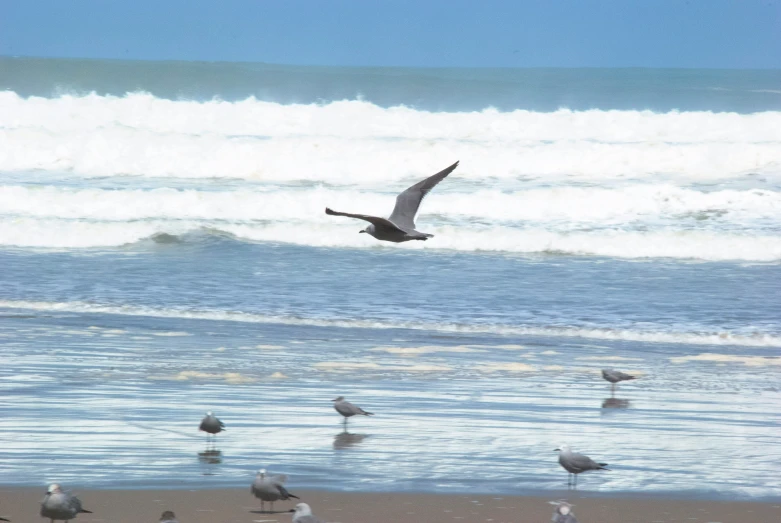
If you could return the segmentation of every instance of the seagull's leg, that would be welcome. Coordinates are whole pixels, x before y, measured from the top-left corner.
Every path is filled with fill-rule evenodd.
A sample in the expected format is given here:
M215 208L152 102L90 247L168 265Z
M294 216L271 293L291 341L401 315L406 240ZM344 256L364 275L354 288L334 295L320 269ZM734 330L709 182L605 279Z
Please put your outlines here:
M261 512L264 512L264 500L261 499Z
M270 504L270 512L272 513L274 512L273 505L274 501L271 501Z
M576 474L574 474L574 486L576 490L577 487L577 479L578 475Z

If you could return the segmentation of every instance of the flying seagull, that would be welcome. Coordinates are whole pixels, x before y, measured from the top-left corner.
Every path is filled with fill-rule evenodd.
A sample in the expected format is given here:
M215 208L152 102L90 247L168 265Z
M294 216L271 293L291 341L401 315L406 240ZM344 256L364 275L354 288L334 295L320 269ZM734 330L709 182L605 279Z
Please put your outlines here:
M224 423L215 416L210 410L202 420L199 427L199 431L203 431L207 433L207 448L211 439L212 444L214 444L216 439L216 434L226 429Z
M285 489L284 484L288 477L284 475L267 475L265 469L260 469L257 474L251 487L251 491L253 495L261 500L261 511L264 511L264 501L270 502L272 513L273 511L273 502L279 500L287 500L291 498L300 499Z
M351 417L355 415L373 416L373 413L365 411L361 408L345 400L343 396L340 396L333 400L335 410L344 417L345 428L347 424L347 418Z
M309 505L305 503L298 503L295 509L291 509L290 512L294 512L292 519L292 523L325 523L323 520L313 515L311 509Z
M40 515L45 518L49 518L51 523L56 520L67 521L73 519L80 513L93 513L83 508L80 500L68 492L63 492L59 484L51 484L48 488L41 505Z
M636 379L636 377L622 372L609 369L602 369L602 377L611 383L611 389L614 393L616 383L623 381Z
M422 200L427 194L432 189L458 166L457 162L443 170L408 188L397 196L395 207L388 219L369 215L338 212L328 208L324 209L327 215L345 216L364 220L370 223L361 233L367 233L379 240L394 242L398 243L413 240L426 240L434 235L416 231L415 218Z
M560 445L562 446L554 451L560 451L559 460L560 465L571 474L574 474L574 486L577 486L577 474L590 470L607 470L608 463L597 463L585 455L573 452L568 445ZM568 486L571 481L571 476L568 474Z

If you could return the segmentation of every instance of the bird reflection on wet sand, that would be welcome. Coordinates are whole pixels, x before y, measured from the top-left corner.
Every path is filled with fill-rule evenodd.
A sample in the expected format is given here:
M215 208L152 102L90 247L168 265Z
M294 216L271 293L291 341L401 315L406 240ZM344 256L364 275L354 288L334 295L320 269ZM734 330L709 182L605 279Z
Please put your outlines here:
M367 434L356 434L345 432L338 434L334 437L333 448L336 450L348 448L352 447L362 442L366 438L370 436Z
M222 461L222 452L219 450L206 450L206 451L198 453L198 458L201 463L208 464L220 464Z
M605 399L602 403L602 409L624 409L629 408L630 404L630 400L626 399L623 399L612 397Z

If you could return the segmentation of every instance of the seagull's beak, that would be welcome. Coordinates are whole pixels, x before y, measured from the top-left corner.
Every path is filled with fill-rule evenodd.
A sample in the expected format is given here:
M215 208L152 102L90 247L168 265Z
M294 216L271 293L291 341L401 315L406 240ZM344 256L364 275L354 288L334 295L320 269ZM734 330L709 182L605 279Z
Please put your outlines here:
M287 512L295 513L296 511L295 509L291 509Z

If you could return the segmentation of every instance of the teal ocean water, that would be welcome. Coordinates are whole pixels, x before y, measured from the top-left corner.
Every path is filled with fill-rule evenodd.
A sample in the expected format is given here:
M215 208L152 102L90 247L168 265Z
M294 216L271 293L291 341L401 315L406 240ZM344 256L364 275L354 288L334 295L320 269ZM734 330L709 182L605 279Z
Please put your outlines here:
M781 457L781 185L781 72L696 70L502 70L330 68L248 64L63 60L4 57L0 61L0 393L2 397L0 476L3 484L143 488L248 486L258 467L291 475L289 487L376 491L561 493L567 482L553 449L564 443L611 465L611 472L583 474L578 483L582 493L779 498ZM398 191L460 159L460 166L424 200L418 228L435 236L427 242L387 245L358 232L364 224L323 214L325 208L387 215ZM341 394L377 415L353 420L346 434L329 401ZM228 427L218 438L219 453L206 453L198 422L211 409ZM613 392L598 371L609 366L639 375Z

